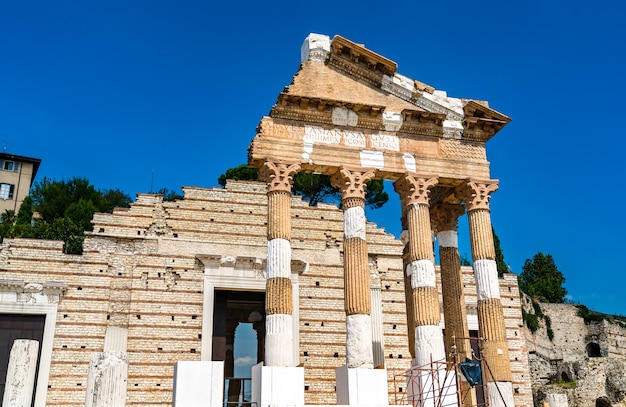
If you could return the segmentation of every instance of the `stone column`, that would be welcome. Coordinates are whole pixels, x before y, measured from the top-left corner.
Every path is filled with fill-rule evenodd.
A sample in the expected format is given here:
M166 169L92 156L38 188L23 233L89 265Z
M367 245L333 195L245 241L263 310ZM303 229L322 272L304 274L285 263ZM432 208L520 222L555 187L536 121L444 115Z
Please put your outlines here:
M431 218L436 230L439 246L440 268L443 302L443 311L445 323L445 347L448 361L452 363L463 361L467 358L472 358L462 277L460 259L458 248L458 234L457 229L458 217L464 213L464 207L459 204L442 203L431 209ZM467 382L462 380L461 393L463 397L463 405L468 406L475 405L475 394Z
M351 171L343 167L331 177L331 182L334 187L340 189L342 198L341 203L344 214L344 304L346 315L347 340L346 345L346 363L348 368L373 368L372 336L370 282L366 234L366 220L364 211L366 182L373 178L375 172L369 171L362 172L356 171Z
M411 404L425 406L448 405L456 404L456 386L454 386L454 374L450 375L445 368L445 351L443 335L440 325L440 309L434 263L434 253L429 208L430 201L429 196L431 188L438 183L438 178L413 175L407 173L394 183L394 188L400 195L405 218L407 243L405 249L406 278L410 278L411 294L411 301L407 301L407 305L412 305L412 310L407 310L407 314L412 316L415 329L415 339L413 368L410 372L410 381L407 385L407 395Z
M458 240L457 225L458 217L465 213L462 205L443 203L435 207L431 212L431 217L437 233L440 257L440 267L443 301L443 311L445 322L445 335L446 353L450 362L455 362L453 353L458 354L462 362L466 357L471 358L471 350L464 295L459 252L458 251Z
M5 386L2 406L21 407L30 407L32 402L39 349L39 342L35 340L20 339L16 339L12 345L9 357L9 362L6 374Z
M277 162L266 162L259 172L260 179L267 181L268 211L267 235L268 241L267 252L266 319L265 362L266 366L288 367L298 365L293 359L292 285L290 280L291 270L291 214L290 207L291 203L293 176L300 170L300 165Z
M502 304L500 298L499 283L495 258L495 250L490 215L489 201L491 193L497 190L497 180L482 181L468 180L465 186L460 191L459 195L465 201L468 214L471 246L477 292L477 307L480 336L483 340L481 354L488 367L485 372L488 386L488 397L490 401L490 406L496 407L505 406L509 407L514 406L513 398L512 379Z
M372 337L373 357L374 367L384 367L384 342L383 319L382 296L382 289L380 275L379 277L375 259L370 262L370 286L371 308L370 314L372 323Z
M437 178L422 177L406 174L394 183L395 191L399 193L405 213L408 239L406 250L406 275L411 278L412 300L413 309L407 311L407 315L412 315L415 328L415 357L412 365L416 367L429 365L431 361L441 361L445 359L444 341L440 325L440 310L434 264L434 254L431 236L431 229L429 209L429 198L430 188L438 183Z
M126 402L126 397L128 370L128 360L125 352L119 352L107 351L105 352L92 354L89 359L89 366L86 395L85 407L101 407L124 406Z
M344 214L344 306L346 314L346 365L336 369L337 404L353 406L388 406L388 392L386 369L374 369L373 343L371 305L370 277L366 233L366 219L364 211L366 183L375 176L373 170L352 170L342 167L331 178L332 185L340 190L342 198L341 203Z
M406 307L407 327L409 344L409 351L413 360L415 357L415 323L413 297L413 289L411 285L411 276L406 273L403 273L404 281L405 303ZM400 239L403 244L403 270L407 270L410 266L410 262L408 259L408 227L406 224L406 209L404 205L402 205L402 231L400 237Z

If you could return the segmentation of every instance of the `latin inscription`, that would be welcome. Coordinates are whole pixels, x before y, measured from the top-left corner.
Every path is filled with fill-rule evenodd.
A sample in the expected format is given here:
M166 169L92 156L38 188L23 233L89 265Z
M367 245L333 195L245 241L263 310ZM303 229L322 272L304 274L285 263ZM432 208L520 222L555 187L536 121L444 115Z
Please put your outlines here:
M369 137L371 137L371 148L379 150L388 150L399 151L399 138L396 136L385 135L379 134L373 134Z
M318 126L305 126L305 133L303 137L304 144L333 144L338 145L342 144L350 147L363 148L367 148L367 137L361 132L352 130L332 129L328 130ZM371 134L369 137L369 148L376 150L386 150L399 151L399 138L396 136L381 134Z

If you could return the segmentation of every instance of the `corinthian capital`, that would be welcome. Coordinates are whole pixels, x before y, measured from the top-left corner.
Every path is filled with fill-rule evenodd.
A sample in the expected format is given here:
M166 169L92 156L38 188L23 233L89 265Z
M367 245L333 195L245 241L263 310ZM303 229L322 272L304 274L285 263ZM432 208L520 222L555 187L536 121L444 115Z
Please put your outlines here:
M366 183L374 177L374 171L353 171L343 167L341 167L338 172L331 176L331 185L334 187L339 189L341 193L342 201L344 203L348 200L362 200L364 203L366 190Z
M262 180L267 182L267 186L268 192L282 191L291 193L291 190L293 182L293 177L301 168L299 164L292 164L266 161L259 171L259 178Z
M438 183L438 177L432 177L412 175L407 173L394 183L394 190L398 193L404 206L414 204L420 204L429 205L429 201L430 189Z
M457 197L466 202L466 206L468 211L483 209L489 210L489 206L490 194L498 189L498 181L494 180L480 181L468 180L466 185L459 187L456 192Z
M448 231L457 231L458 218L464 213L464 207L460 204L451 204L446 202L439 204L430 209L431 223L437 232Z

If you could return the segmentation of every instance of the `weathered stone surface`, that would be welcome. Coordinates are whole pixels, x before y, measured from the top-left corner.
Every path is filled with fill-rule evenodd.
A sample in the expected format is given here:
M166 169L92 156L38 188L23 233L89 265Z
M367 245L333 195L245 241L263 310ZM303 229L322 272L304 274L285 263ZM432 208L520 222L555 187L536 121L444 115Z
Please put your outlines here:
M10 354L5 384L2 406L19 407L30 407L31 405L34 388L36 368L37 364L39 347L39 342L34 340L17 339L13 343Z
M128 360L125 352L110 352L97 353L92 355L89 360L89 372L88 372L85 407L122 407L126 405L126 393L128 374Z
M554 335L553 341L548 338L545 319L540 319L539 329L533 334L525 327L528 348L535 405L547 399L547 394L558 393L566 395L569 407L580 407L594 405L598 399L603 398L614 405L621 405L626 399L626 364L624 358L624 348L619 340L626 335L626 329L617 323L606 321L593 321L588 324L581 318L577 316L577 307L569 304L541 304L542 313L549 317ZM603 351L604 356L596 357L589 357L587 345L595 342ZM531 300L525 295L523 301L526 312L534 312ZM570 386L563 386L562 382L570 382Z

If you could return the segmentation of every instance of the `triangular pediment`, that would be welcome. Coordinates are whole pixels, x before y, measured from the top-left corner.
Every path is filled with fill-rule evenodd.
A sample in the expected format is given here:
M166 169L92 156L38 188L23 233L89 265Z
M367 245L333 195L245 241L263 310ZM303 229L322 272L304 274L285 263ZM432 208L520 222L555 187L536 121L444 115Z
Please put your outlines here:
M306 39L301 50L302 62L291 82L279 95L268 116L262 118L255 137L249 148L249 163L259 168L267 161L299 164L301 171L332 175L342 166L376 169L376 177L393 180L408 172L412 173L437 174L446 188L454 188L458 180L472 179L489 179L489 163L486 157L485 142L510 121L508 117L490 108L487 102L450 97L443 91L398 73L396 63L358 44L339 36L332 38L312 33Z
M286 101L298 101L302 108L302 118L320 116L319 112L336 107L345 107L363 117L364 128L372 128L372 119L379 115L380 129L385 130L383 115L401 114L404 120L408 117L403 112L428 112L438 116L440 131L428 131L429 135L436 135L449 138L463 139L465 134L468 140L485 142L510 121L508 117L488 107L487 102L448 97L445 91L438 90L420 81L412 79L398 73L396 63L368 49L364 45L355 43L338 35L331 40L326 36L311 34L303 46L301 67L279 98L277 106L287 106ZM307 115L305 110L311 108L308 101L312 101L317 114ZM281 107L273 109L273 113L278 113ZM293 110L290 117L295 118Z

